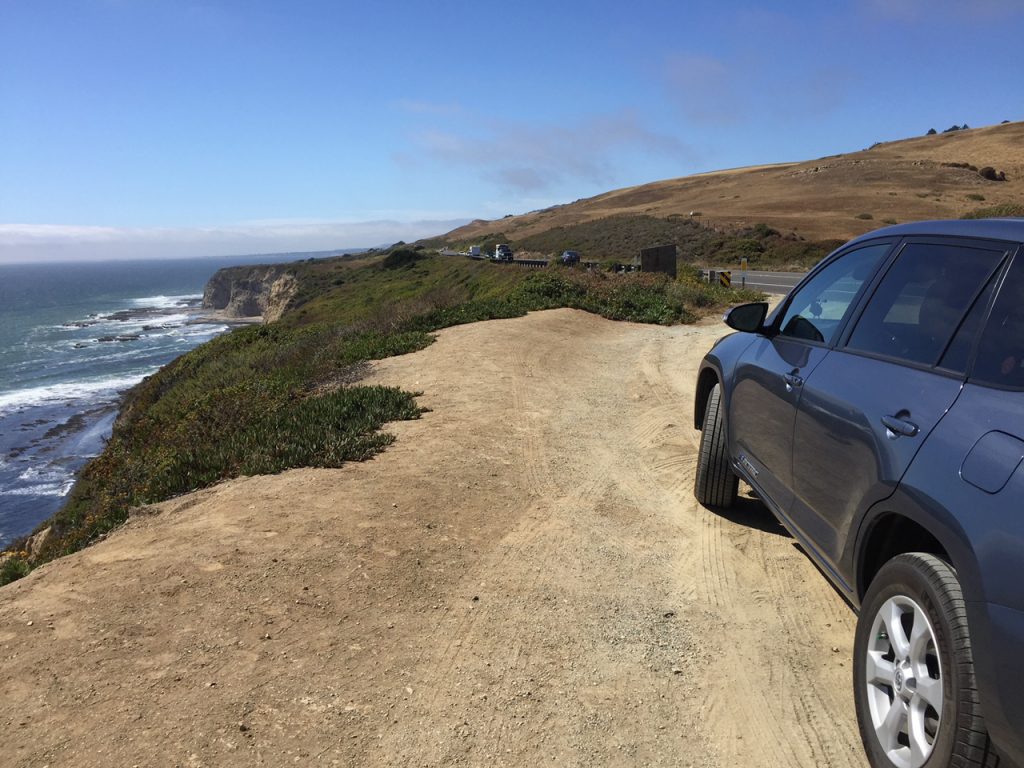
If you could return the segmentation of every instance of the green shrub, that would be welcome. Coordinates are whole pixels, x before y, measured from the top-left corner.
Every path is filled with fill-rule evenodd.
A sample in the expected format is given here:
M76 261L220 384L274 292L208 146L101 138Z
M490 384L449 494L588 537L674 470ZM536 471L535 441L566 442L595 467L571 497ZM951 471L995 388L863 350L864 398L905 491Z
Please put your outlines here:
M855 216L856 219L865 220L871 220L875 217L870 213L860 213Z
M963 215L961 218L966 219L997 218L1010 217L1024 217L1024 204L1010 203L1003 204L981 208Z
M15 554L6 558L0 566L0 587L21 578L25 576L30 572L31 568L27 560L19 554Z
M967 200L978 201L984 201L986 196L976 193L970 193L966 195Z
M396 269L402 267L407 267L424 258L424 254L417 250L412 248L403 248L393 251L388 254L381 263L381 268L386 269Z

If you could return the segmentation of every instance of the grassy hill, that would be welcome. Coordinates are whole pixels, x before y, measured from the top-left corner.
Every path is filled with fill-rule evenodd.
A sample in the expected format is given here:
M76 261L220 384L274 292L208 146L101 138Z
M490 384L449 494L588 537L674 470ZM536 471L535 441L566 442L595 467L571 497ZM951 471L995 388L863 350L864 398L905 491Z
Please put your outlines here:
M699 262L718 252L702 245L717 235L700 236L698 230L756 239L758 226L778 231L778 244L804 243L803 249L824 255L832 244L891 223L979 215L1024 214L1024 121L876 144L869 149L814 160L726 170L667 180L618 190L568 204L494 221L475 221L431 242L462 246L499 241L545 255L570 246L602 258L631 258L639 248L664 242L679 242L685 260ZM776 254L771 242L763 250L765 263L785 264L792 254ZM988 168L1005 176L1005 181L990 180L978 172ZM682 228L688 220L694 229Z

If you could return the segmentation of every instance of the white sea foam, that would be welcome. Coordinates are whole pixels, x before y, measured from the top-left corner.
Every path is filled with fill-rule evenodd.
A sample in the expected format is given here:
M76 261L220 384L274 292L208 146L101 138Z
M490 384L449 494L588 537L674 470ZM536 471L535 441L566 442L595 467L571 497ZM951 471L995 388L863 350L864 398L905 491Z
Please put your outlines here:
M106 335L116 332L121 334L143 332L144 326L160 326L164 325L178 327L189 322L193 317L188 314L181 313L168 315L158 314L146 316L134 316L127 320L107 319L89 326L85 329L89 333Z
M54 330L91 333L104 333L108 331L133 332L141 331L144 326L166 325L179 326L188 323L195 315L184 313L162 314L163 311L185 308L175 305L164 307L145 307L149 309L160 309L161 313L132 315L129 319L110 319L109 314L99 318L90 318L87 325L78 326L73 322L50 326L43 326L43 330Z
M147 372L108 378L68 382L5 392L0 392L0 415L22 407L59 402L69 402L85 400L94 400L105 395L110 396L129 388L142 380L145 376L157 369L153 369Z
M74 484L74 476L67 471L44 468L31 467L21 472L17 479L27 484L20 487L4 489L0 493L13 496L67 496Z
M213 326L205 324L197 324L175 329L172 334L184 338L192 338L208 336L212 337L228 330L228 325L217 325Z
M74 484L74 479L69 479L61 483L48 483L23 486L15 488L4 489L0 489L0 495L13 496L41 496L64 497L69 493Z
M135 298L131 302L134 307L140 307L160 309L170 309L187 307L192 301L202 298L202 294L190 294L186 295L169 296L163 295L148 297Z

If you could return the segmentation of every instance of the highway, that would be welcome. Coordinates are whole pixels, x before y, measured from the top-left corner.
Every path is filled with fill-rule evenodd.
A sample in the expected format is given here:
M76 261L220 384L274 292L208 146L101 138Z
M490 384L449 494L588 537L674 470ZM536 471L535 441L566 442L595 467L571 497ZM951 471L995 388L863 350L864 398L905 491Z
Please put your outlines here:
M746 287L753 289L775 294L787 294L807 273L799 272L772 272L749 270L746 273ZM743 287L743 272L735 267L730 269L732 276L732 287L737 288Z
M747 270L745 287L766 292L772 294L787 294L807 273L799 272L773 272L753 270ZM743 272L735 267L730 267L732 275L732 287L737 288L743 287ZM467 256L470 254L455 251L450 249L441 249L440 254L452 256L458 255ZM543 266L542 261L525 261L516 259L514 263L520 263L527 266ZM482 254L473 258L484 260L490 260L489 256ZM726 271L723 267L716 271Z

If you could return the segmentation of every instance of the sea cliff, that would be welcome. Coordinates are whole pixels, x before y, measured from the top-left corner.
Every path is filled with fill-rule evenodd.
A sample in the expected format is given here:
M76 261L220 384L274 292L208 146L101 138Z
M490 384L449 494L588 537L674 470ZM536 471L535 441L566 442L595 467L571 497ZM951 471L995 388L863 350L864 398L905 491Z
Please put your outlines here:
M280 265L240 266L220 269L209 280L204 290L203 308L217 311L230 318L247 318L260 317L265 323L280 319L297 291L298 283L290 264Z

